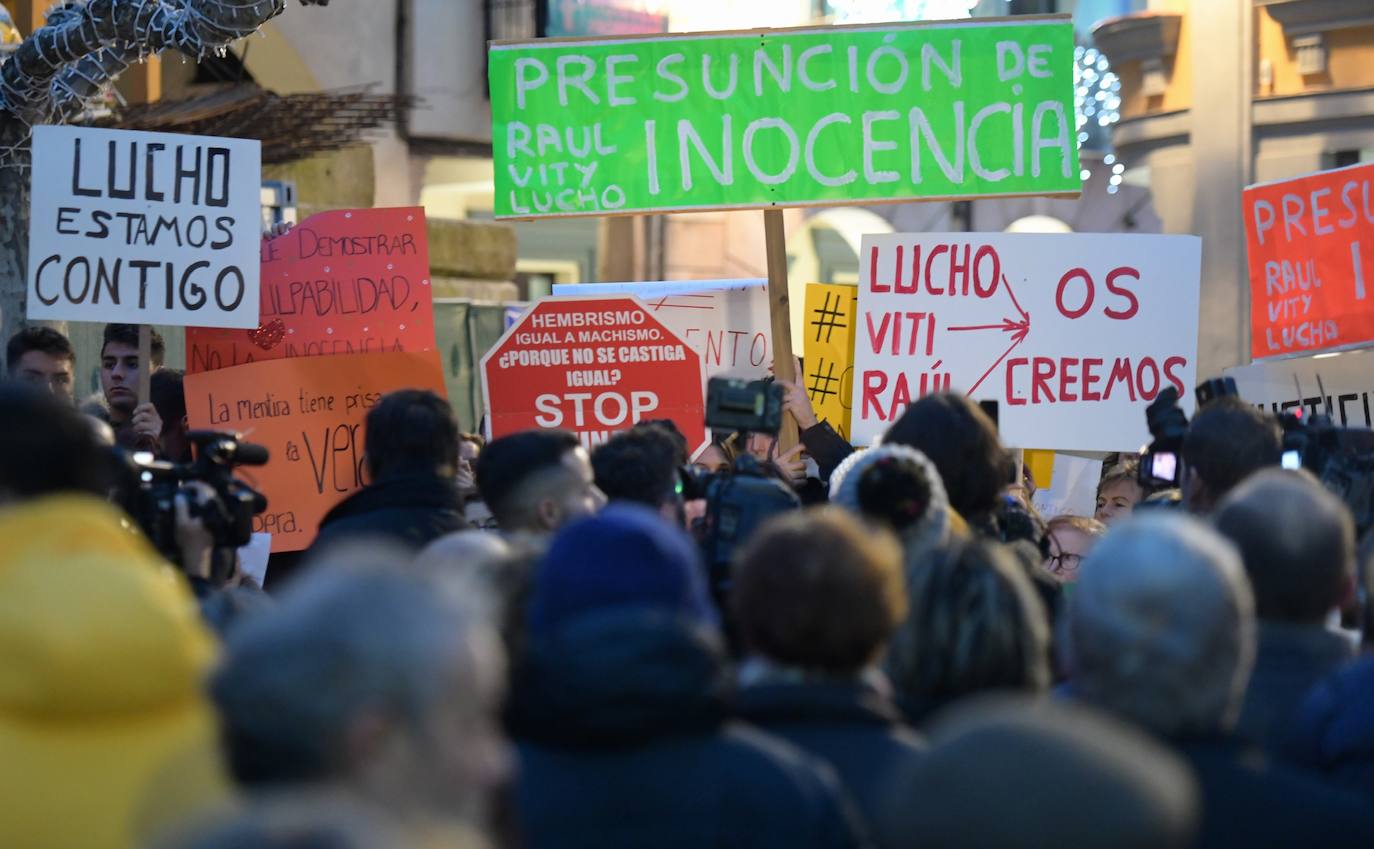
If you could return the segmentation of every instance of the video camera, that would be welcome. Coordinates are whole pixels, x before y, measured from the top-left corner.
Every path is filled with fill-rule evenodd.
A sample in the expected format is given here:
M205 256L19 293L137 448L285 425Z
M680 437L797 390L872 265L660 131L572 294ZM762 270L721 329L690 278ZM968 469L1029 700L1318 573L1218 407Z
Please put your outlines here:
M800 500L788 486L772 477L755 458L743 452L730 468L712 473L689 466L680 469L680 487L684 500L704 499L707 503L706 515L695 530L704 556L713 593L719 602L724 600L731 584L730 566L737 547L746 541L770 516L800 508ZM706 421L707 430L732 432L746 436L752 432L776 436L781 427L783 408L783 387L769 380L743 381L717 377L708 382Z
M199 518L213 539L210 583L218 587L233 574L237 549L251 542L254 517L267 509L266 497L232 475L239 466L262 466L270 459L267 447L240 441L238 434L210 431L191 431L187 436L193 445L195 458L192 463L179 464L157 461L149 453L123 453L124 476L115 500L132 516L159 552L170 561L185 569L177 539L176 497L185 494L191 518ZM202 503L194 483L206 484L215 495Z
M1147 425L1152 438L1151 444L1142 456L1138 472L1138 483L1147 490L1177 488L1181 486L1183 444L1189 425L1187 416L1178 405L1180 392L1171 386L1164 388L1146 410ZM1224 377L1209 380L1199 384L1194 392L1199 409L1222 397L1239 396L1235 378Z
M1374 431L1364 428L1352 428L1333 424L1329 403L1325 412L1305 417L1301 407L1281 413L1278 418L1283 431L1282 466L1291 469L1304 468L1313 473L1327 488L1347 505L1355 520L1357 531L1361 536L1374 525Z
M1301 406L1281 413L1277 418L1283 432L1281 464L1284 469L1307 469L1329 490L1343 501L1351 511L1360 535L1374 527L1374 431L1364 428L1354 428L1333 424L1329 403L1324 413L1304 415ZM1180 485L1182 444L1189 425L1186 415L1177 406L1178 392L1170 386L1146 410L1147 421L1153 441L1142 458L1138 480L1145 488L1176 488ZM1201 383L1196 390L1199 409L1218 398L1239 395L1234 378L1218 378ZM1320 387L1322 397L1326 397L1324 387ZM1304 397L1299 385L1298 398Z

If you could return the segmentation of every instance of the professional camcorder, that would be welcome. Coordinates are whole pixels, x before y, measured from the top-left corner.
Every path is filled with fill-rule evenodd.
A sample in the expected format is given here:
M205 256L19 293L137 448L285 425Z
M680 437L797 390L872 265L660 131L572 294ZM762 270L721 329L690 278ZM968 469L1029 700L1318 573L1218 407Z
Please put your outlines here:
M1348 506L1354 517L1360 535L1374 527L1374 430L1334 425L1329 404L1325 412L1307 416L1301 406L1281 413L1277 418L1283 432L1281 463L1285 469L1307 469ZM1177 488L1181 483L1183 441L1189 426L1186 416L1178 406L1178 392L1170 386L1146 409L1147 421L1153 441L1140 460L1139 481L1146 489ZM1199 410L1217 398L1239 395L1234 378L1218 378L1201 383L1196 390ZM1304 396L1298 386L1298 398Z
M1358 532L1361 536L1374 525L1374 431L1364 428L1345 427L1334 424L1329 406L1323 414L1305 416L1301 407L1280 414L1279 421L1283 431L1282 465L1286 468L1305 468L1319 478L1325 487L1342 500L1352 512Z
M190 517L200 519L213 540L210 583L219 586L233 574L237 549L251 542L254 517L267 509L266 497L232 475L237 466L264 466L270 457L266 447L240 441L238 434L210 431L193 431L187 435L194 447L194 462L183 464L162 462L143 452L122 454L125 474L115 500L131 515L163 557L185 569L177 539L176 500L184 494ZM203 502L195 485L204 483L214 494Z
M772 477L755 458L743 451L731 468L712 473L688 466L680 470L680 487L684 500L704 499L707 504L706 515L695 530L708 568L712 590L718 600L723 600L731 584L730 565L737 547L751 536L763 522L776 514L800 508L800 500L788 486ZM781 426L783 407L782 386L767 380L747 382L725 378L714 378L708 383L706 425L709 430L733 432L745 437L750 433L777 434Z
M1178 405L1179 394L1177 389L1171 386L1162 390L1154 401L1146 409L1147 425L1152 438L1151 444L1141 458L1137 481L1147 490L1177 488L1181 486L1183 441L1189 426L1187 416ZM1239 395L1234 378L1224 377L1205 381L1197 386L1195 393L1199 410L1219 398Z

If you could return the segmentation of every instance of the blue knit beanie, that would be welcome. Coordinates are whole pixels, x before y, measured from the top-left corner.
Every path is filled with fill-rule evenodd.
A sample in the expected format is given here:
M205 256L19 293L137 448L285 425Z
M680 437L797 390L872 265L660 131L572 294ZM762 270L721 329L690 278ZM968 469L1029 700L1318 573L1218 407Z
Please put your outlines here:
M706 588L703 565L697 547L682 530L672 527L650 509L628 504L615 504L595 516L572 523L557 535L536 574L528 609L528 626L532 635L548 633L587 614L618 608L644 608L677 614L705 625L718 622Z

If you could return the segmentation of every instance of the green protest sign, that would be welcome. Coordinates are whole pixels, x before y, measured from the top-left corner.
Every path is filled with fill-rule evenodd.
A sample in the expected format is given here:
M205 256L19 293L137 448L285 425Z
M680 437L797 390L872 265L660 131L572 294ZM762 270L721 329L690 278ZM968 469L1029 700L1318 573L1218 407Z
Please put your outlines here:
M497 217L535 217L879 202L899 200L1078 193L1080 186L1073 93L1073 28L1066 16L638 37L553 40L493 44L489 54Z

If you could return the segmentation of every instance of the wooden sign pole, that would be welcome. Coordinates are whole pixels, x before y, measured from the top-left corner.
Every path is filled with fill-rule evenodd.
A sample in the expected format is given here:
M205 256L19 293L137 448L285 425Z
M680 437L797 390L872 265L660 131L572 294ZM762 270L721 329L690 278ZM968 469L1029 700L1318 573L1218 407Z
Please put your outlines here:
M138 355L139 363L138 386L138 405L150 403L150 388L152 347L151 328L148 324L139 325L139 334Z
M790 302L788 290L788 271L783 214L781 210L773 208L764 210L769 305L771 322L771 345L774 373L777 379L794 383L800 377L795 373L790 314ZM782 427L778 435L777 452L782 453L794 447L799 439L797 422L790 414L783 418Z

